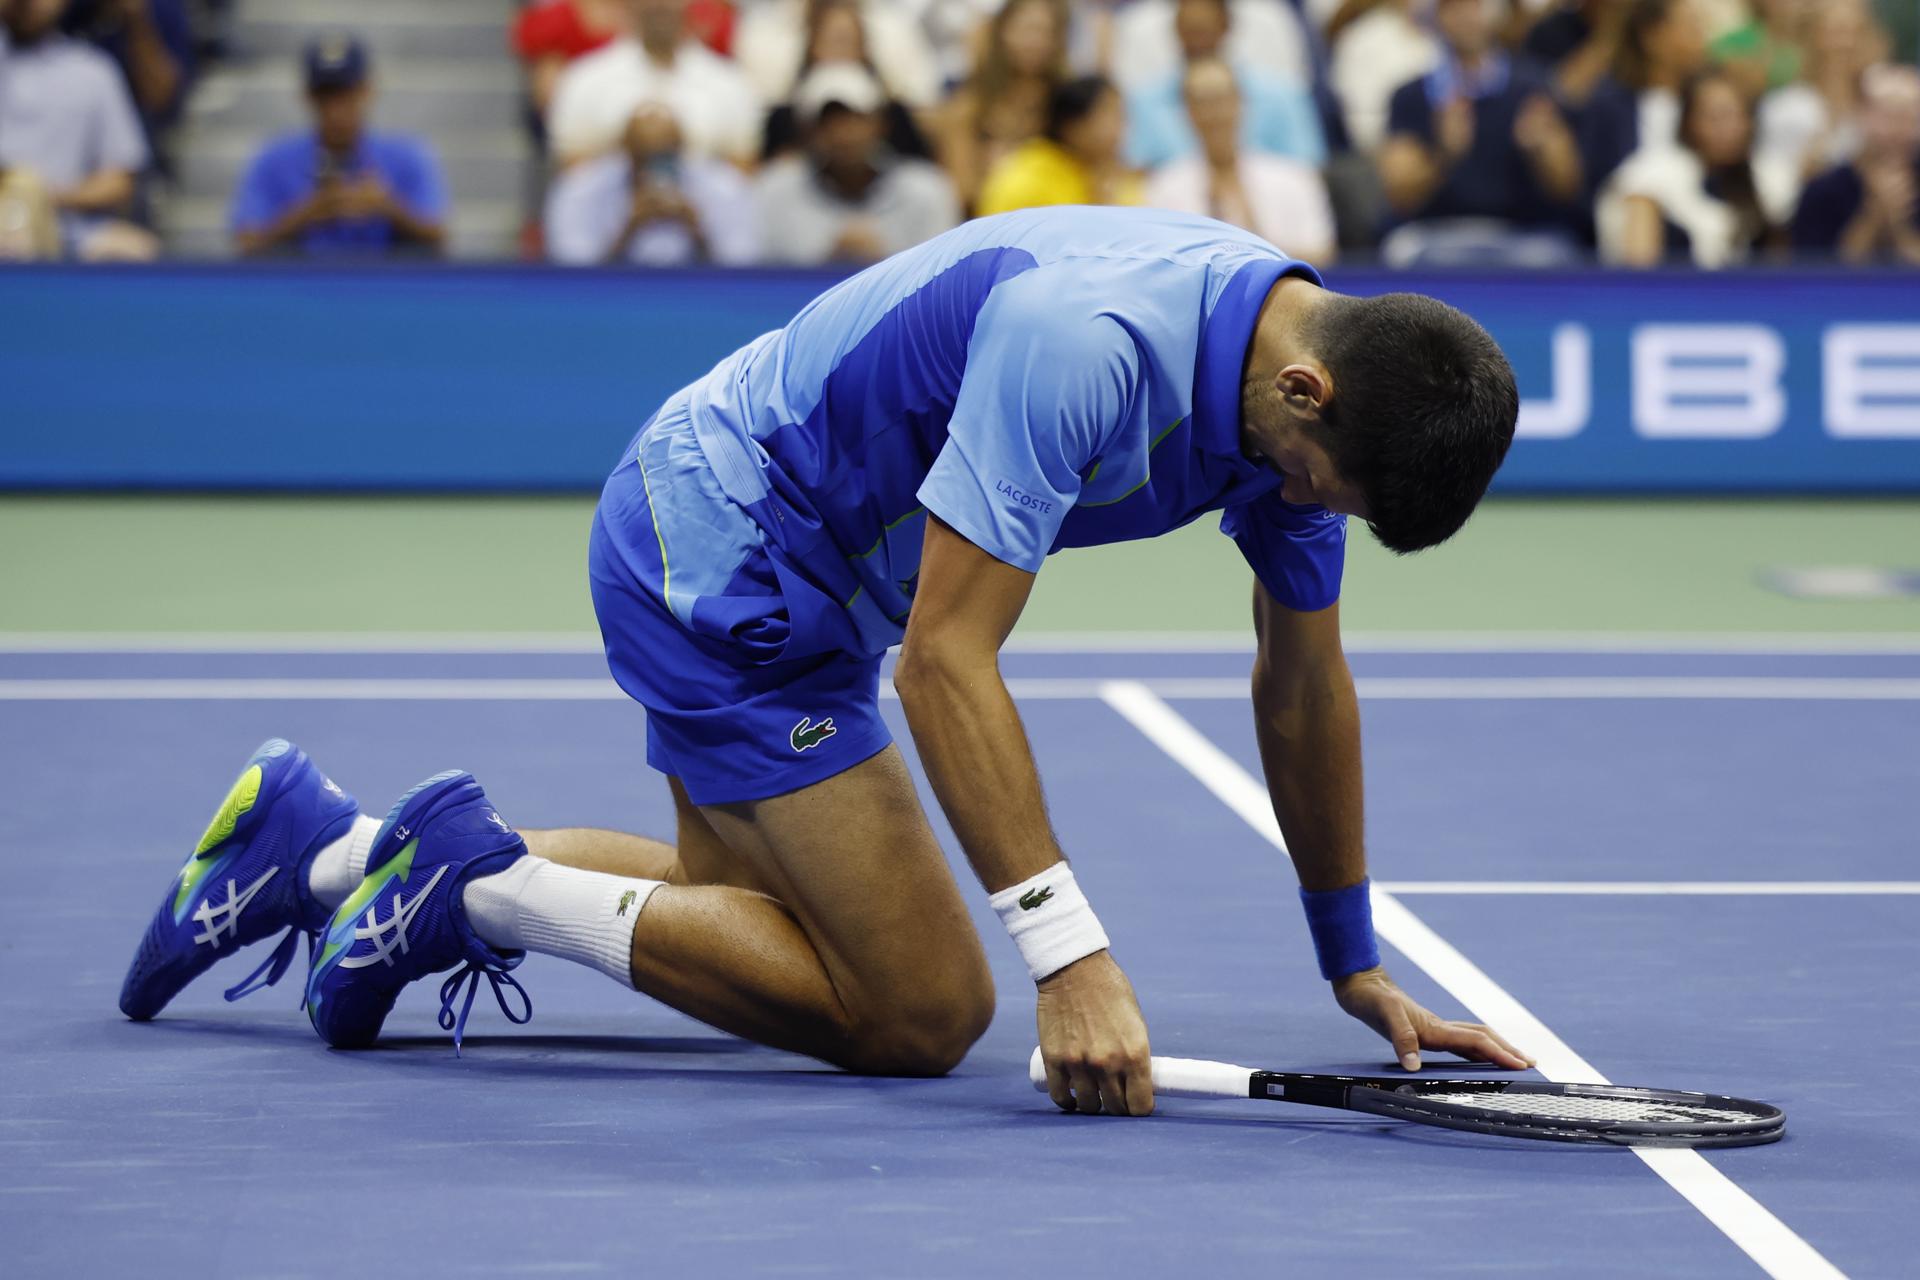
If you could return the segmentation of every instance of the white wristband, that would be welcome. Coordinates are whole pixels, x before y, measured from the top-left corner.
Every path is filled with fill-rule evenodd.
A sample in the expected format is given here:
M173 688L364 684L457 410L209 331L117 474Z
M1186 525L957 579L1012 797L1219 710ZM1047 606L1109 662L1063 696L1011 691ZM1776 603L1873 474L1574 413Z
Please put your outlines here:
M1062 861L1025 880L991 895L990 902L1022 955L1036 983L1080 959L1109 947L1109 940L1079 887L1069 864Z

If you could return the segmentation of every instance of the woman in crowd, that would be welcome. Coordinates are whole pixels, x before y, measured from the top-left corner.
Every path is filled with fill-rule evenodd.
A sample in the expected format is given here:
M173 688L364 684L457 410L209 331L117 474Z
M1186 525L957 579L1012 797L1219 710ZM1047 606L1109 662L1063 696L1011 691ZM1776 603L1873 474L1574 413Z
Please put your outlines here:
M1187 67L1182 86L1185 107L1201 151L1172 161L1155 171L1146 188L1146 202L1154 207L1207 215L1256 232L1291 255L1321 264L1330 262L1335 248L1335 225L1326 185L1317 169L1286 156L1241 148L1242 98L1233 69L1222 59L1197 59Z
M914 115L870 57L868 37L859 0L809 0L805 13L805 34L800 57L789 87L800 85L817 66L843 64L862 67L887 89L888 99L884 108L887 146L897 155L919 159L932 159L932 150ZM801 129L793 102L786 100L769 112L762 160L770 161L798 150L802 144Z
M1860 145L1857 120L1861 104L1861 84L1864 71L1886 55L1886 42L1864 0L1823 0L1807 18L1803 76L1797 81L1771 91L1759 101L1756 152L1808 176L1849 160Z
M1653 267L1674 258L1690 259L1697 267L1716 268L1741 263L1781 242L1780 226L1796 191L1792 176L1755 160L1752 154L1753 119L1751 109L1736 80L1724 71L1709 71L1693 78L1681 89L1679 144L1643 146L1616 171L1601 194L1596 214L1602 259L1608 263L1636 267Z
M1681 88L1705 65L1706 51L1704 32L1693 0L1634 0L1625 17L1616 76L1637 97L1637 136L1639 148L1670 146L1677 139L1681 113Z
M987 26L985 46L974 72L947 103L940 130L940 153L964 205L976 204L985 175L1009 152L1044 133L1052 94L1067 79L1066 44L1071 14L1066 0L1009 0Z
M1119 91L1102 76L1088 76L1069 81L1056 89L1049 100L1044 133L1007 154L988 174L979 193L977 213L983 216L1020 208L1064 204L1136 205L1142 203L1143 189L1138 175L1126 167L1121 156L1127 118Z

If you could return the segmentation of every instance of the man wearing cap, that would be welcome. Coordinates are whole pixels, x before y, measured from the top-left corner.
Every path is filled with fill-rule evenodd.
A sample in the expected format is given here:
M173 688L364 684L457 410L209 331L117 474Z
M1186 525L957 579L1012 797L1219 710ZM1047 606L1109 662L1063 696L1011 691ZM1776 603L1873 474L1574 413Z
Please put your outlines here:
M833 261L866 263L911 247L954 226L960 220L957 199L945 174L933 163L899 157L885 146L885 92L872 74L858 65L840 63L818 66L796 88L794 105L806 137L805 153L776 162L764 171L757 186L764 248L770 261L804 265Z
M311 41L304 54L307 97L316 127L270 142L254 160L236 188L230 217L236 245L242 255L287 252L311 256L380 254L406 250L433 253L445 246L448 195L438 160L424 139L369 131L365 125L371 98L367 50L355 37L335 34Z

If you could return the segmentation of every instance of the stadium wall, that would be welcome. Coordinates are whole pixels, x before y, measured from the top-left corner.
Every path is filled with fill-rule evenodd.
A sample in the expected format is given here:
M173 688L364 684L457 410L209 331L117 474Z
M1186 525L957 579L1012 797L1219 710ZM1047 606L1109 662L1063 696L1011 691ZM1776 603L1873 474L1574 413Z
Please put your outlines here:
M0 487L19 489L594 490L630 435L660 401L740 343L782 323L835 276L784 272L584 272L535 268L231 266L128 268L15 267L0 272ZM1520 438L1498 484L1505 493L1920 492L1920 285L1912 275L1859 272L1423 274L1336 270L1329 283L1348 292L1411 290L1436 294L1478 316L1510 352L1525 401Z

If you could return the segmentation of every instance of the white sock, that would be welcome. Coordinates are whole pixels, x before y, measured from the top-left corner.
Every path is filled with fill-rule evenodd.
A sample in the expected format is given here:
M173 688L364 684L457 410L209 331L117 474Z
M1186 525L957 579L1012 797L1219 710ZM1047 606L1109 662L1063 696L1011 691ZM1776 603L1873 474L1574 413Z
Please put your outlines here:
M359 885L365 874L369 853L383 820L364 814L357 816L348 832L325 847L316 855L308 871L308 888L316 900L329 909L337 908Z
M562 866L531 855L519 859L504 871L472 881L463 889L462 900L470 925L483 941L502 950L526 950L555 956L596 969L631 989L631 953L635 920L660 881L622 877Z

